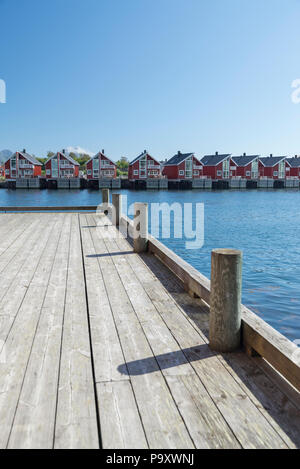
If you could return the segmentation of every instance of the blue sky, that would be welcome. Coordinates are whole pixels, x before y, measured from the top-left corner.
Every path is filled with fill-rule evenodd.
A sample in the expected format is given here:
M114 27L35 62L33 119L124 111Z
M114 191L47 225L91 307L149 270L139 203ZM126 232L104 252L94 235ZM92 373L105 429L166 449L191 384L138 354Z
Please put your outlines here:
M170 157L178 150L195 152L200 156L210 152L291 154L300 153L300 104L294 104L291 99L291 82L300 77L300 0L25 0L0 0L0 79L5 80L7 88L7 104L0 104L0 150L6 148L13 150L24 148L41 157L48 151L77 145L94 152L103 148L114 160L126 155L130 160L145 148L158 158Z

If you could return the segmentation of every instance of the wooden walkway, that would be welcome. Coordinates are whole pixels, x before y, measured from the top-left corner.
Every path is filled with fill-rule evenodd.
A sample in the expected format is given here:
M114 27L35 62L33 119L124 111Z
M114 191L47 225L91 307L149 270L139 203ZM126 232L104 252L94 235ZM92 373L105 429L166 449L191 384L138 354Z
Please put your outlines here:
M111 236L115 229L105 227L104 218L92 213L0 214L0 345L3 349L0 359L0 448L103 448L107 449L138 448L166 449L207 448L300 448L300 395L260 358L249 358L243 352L227 355L213 354L207 345L208 313L203 303L187 295L178 279L151 254L136 255L125 238Z

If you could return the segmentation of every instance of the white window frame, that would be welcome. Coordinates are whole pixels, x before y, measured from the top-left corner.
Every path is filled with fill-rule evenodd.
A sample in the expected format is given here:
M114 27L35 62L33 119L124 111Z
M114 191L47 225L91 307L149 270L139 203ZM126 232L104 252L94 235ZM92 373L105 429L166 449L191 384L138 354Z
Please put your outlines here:
M249 177L251 176L251 171L246 171L246 176Z
M87 175L92 175L92 170L88 169L87 171Z
M222 171L220 170L217 171L217 176L220 177L222 176Z
M139 171L138 170L134 170L133 173L133 175L137 176L139 173Z
M278 171L273 171L273 176L278 176Z
M184 170L179 170L179 176L184 176L185 173Z

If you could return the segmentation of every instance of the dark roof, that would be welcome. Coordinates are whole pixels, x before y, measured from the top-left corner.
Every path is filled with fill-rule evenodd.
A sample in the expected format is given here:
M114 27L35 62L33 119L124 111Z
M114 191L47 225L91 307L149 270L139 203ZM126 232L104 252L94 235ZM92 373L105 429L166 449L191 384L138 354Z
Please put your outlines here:
M58 152L58 153L67 159L73 164L79 166L80 166L78 162L71 157L68 153Z
M25 152L18 152L20 151L16 152L7 159L8 162L12 157L12 156L16 155L17 152L29 161L34 165L42 166L42 163L41 163L33 156Z
M130 162L130 165L134 164L136 162L143 156L148 153L145 151L143 152L133 160Z
M291 167L294 168L300 167L300 157L294 157L292 158L287 158L287 160Z
M220 163L232 155L230 154L217 154L213 155L207 155L203 157L201 161L204 166L216 166Z
M73 159L68 153L64 153L63 151L59 152L58 152L52 156L47 160L45 164L46 164L55 157L59 155L59 154L66 158L68 160L73 164L77 166L80 166L78 162Z
M260 156L258 155L244 155L240 156L233 156L232 159L236 165L240 167L244 167L248 165L254 160Z
M178 165L188 158L189 157L194 155L194 153L181 153L179 152L171 158L164 166L169 166Z
M91 159L86 162L86 166L91 161L96 158L100 156L103 156L108 160L114 165L116 165L116 163L109 158L104 152L104 150L103 150L101 151L100 151L96 154L90 158Z
M266 167L273 167L287 157L285 156L268 156L270 157L266 157L260 158L260 162Z
M145 155L147 155L151 157L153 159L158 163L160 162L157 160L146 151L148 150L144 150L144 152L143 152L133 160L130 163L130 165L132 165Z

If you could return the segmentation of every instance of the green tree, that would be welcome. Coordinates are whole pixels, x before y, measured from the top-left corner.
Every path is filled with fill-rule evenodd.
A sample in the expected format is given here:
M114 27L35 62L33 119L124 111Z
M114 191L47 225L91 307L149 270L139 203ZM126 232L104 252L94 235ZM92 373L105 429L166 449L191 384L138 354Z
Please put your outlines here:
M79 163L81 172L82 171L85 171L86 167L86 163L90 160L90 156L86 154L81 154L78 156L72 156L73 159ZM70 155L71 157L71 154Z
M127 176L128 174L129 161L128 160L126 157L122 157L119 161L116 162L117 168L117 176Z

